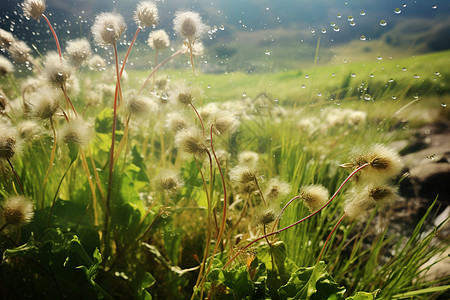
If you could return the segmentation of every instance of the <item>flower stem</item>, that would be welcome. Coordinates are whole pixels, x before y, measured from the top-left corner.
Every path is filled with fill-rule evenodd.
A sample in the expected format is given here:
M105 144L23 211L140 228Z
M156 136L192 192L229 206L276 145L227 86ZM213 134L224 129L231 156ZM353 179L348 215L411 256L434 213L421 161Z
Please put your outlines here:
M338 221L331 231L326 240L323 246L319 256L316 262L316 265L319 262L324 252L329 241L331 237L332 236L339 225L343 220L346 216L345 212L340 219Z
M61 61L62 61L62 54L60 44L56 33L53 28L53 27L50 22L48 18L47 18L45 14L42 14L43 19L44 18L48 25L50 29L55 40L55 41L57 48L58 53Z
M18 183L20 189L23 195L25 195L25 193L22 185L17 173L14 168L9 158L7 158L7 160L11 168L13 173L14 173L16 180Z
M328 206L341 190L346 183L359 171L364 168L370 165L370 163L365 163L354 170L342 183L330 199L320 208L316 211L305 217L281 229L272 232L257 238L235 253L232 258L228 260L228 262L221 268L224 269L240 254L249 247L258 241L262 239L282 232L303 222L307 220L318 213L327 206Z
M56 133L53 120L51 116L50 118L50 122L53 134L53 143L52 150L51 154L50 161L48 168L45 175L42 192L43 193L42 198L41 208L44 208L45 200L45 192L48 180L53 164L55 156L56 150L57 141L56 138Z

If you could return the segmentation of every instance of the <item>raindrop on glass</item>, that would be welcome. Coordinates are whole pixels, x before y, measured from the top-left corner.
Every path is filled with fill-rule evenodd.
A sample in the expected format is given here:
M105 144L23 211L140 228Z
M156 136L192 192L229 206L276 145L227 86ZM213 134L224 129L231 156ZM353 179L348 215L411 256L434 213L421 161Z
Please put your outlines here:
M357 24L353 21L352 21L348 24L351 26L355 26Z
M396 96L392 96L392 99L395 100L398 98Z
M335 22L331 22L330 25L332 27L336 26Z
M365 16L366 12L365 14L365 11L361 11L360 14L361 16Z
M333 29L335 32L339 32L340 30L339 26L334 26Z
M310 76L311 75L306 74L305 77L306 78L308 79Z
M445 103L441 103L441 106L445 108L446 106L447 108L447 104Z
M401 12L400 8L397 8L394 10L395 14L400 14Z
M406 71L407 69L408 68L404 67L403 66L402 71Z
M327 32L325 31L327 30L323 29L322 28L321 33L325 34Z
M225 29L224 25L222 25L218 28L222 31Z
M342 17L339 13L337 16L338 20L339 19Z
M369 77L373 78L374 76L374 74L369 74Z
M243 98L247 97L247 95L245 91L242 93L242 97L245 97Z
M365 41L366 40L366 36L365 35L361 35L360 38L361 41Z
M348 19L348 21L354 21L354 17L353 16L349 16Z
M372 98L370 94L366 94L365 93L364 98L366 101L370 101Z
M394 82L394 80L395 79L391 78L387 81L390 83Z
M266 50L265 53L265 55L270 55L271 53L271 52Z
M302 84L301 86L303 89L306 88L305 84Z
M379 54L377 57L377 60L382 60L382 58Z
M421 77L417 74L414 74L413 77L417 79Z
M355 73L351 73L351 77L355 78L356 76L356 74Z
M379 24L381 25L379 26L383 26L383 27L387 25L387 22L385 20L381 20Z
M434 75L439 76L440 76L440 72L434 72Z
M437 9L437 5L433 5L432 8L433 9Z

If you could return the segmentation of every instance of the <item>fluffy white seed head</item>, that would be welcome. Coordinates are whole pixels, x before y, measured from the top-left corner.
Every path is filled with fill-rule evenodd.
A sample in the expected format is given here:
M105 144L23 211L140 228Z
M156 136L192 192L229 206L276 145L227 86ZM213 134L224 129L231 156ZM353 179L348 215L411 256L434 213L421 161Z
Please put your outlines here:
M85 38L81 38L77 39L71 40L67 42L66 51L66 52L69 57L69 59L75 63L75 65L79 66L81 65L88 60L92 53L89 41Z
M59 138L62 142L67 143L72 143L80 146L84 146L88 144L92 136L91 127L89 124L80 118L76 119L72 119L69 123L64 124L59 131Z
M17 154L20 150L20 142L18 133L16 129L8 124L0 123L0 159L9 159L13 158L15 154Z
M157 24L159 20L158 10L156 5L152 2L148 1L141 1L143 2L139 3L135 12L134 18L138 26L143 27L155 27Z
M36 20L38 20L42 15L45 11L46 7L46 4L44 0L25 0L23 4L23 8L24 14L26 17L30 17Z
M8 49L7 49L10 55L13 60L19 63L26 62L30 60L30 54L31 50L24 41L15 40L10 46Z
M166 191L172 193L178 192L181 188L183 186L183 182L179 176L175 171L169 170L165 170L155 179L154 184L157 189L162 191Z
M186 129L180 130L175 136L175 144L177 148L193 155L200 157L206 154L207 148L205 138L202 132L195 127L191 127Z
M10 47L10 46L15 40L15 39L11 32L5 30L0 28L0 47L1 49L5 48L5 49Z
M376 207L383 208L387 206L396 201L399 197L397 193L397 189L393 187L386 185L368 185L361 188L361 186L356 186L349 191L346 195L347 199L344 207L344 211L346 215L352 219L355 219L366 214Z
M343 167L356 168L364 164L368 163L371 164L357 173L357 178L373 182L383 182L397 176L401 171L403 167L403 163L400 158L399 154L395 151L381 144L375 144L370 146L361 148L357 148L352 151L351 156L350 163L344 164Z
M168 114L166 120L166 127L170 130L176 133L181 130L186 129L191 125L187 118L182 114L178 112L175 112Z
M36 122L32 120L27 120L23 121L17 125L17 130L22 140L31 141L36 139L40 137L41 136L43 132L43 128Z
M256 179L257 173L256 169L249 168L248 166L242 165L237 165L230 170L229 174L230 180L237 184L238 190L244 193L251 193L257 190L258 188L256 184Z
M324 205L327 201L329 197L329 195L328 191L324 186L320 185L308 185L310 186L305 186L300 189L300 193L299 194L303 200L303 201L305 205L309 209L311 213L316 211Z
M258 153L251 151L244 151L238 154L238 161L240 165L244 165L249 167L253 169L256 169L258 164L259 158L259 157Z
M218 135L222 135L228 133L233 133L237 128L239 124L239 123L236 117L231 112L227 111L220 111L216 113L215 113L213 119L212 117L212 122L214 134Z
M202 23L202 19L200 15L196 12L187 11L185 12L176 12L174 20L174 29L177 34L186 39L191 43L194 43L202 37L207 31L208 27Z
M94 55L89 59L88 64L89 68L92 70L101 71L105 70L106 66L106 64L104 60L101 56L97 55Z
M94 39L95 43L101 45L111 45L115 44L125 30L126 28L126 24L122 16L116 13L102 13L96 17L93 25L91 29Z
M193 57L202 56L204 53L204 47L203 43L199 42L195 43L196 44L191 45L192 53ZM189 55L191 54L191 51L188 44L186 43L185 42L182 46L182 50L181 48L182 53Z
M268 199L277 199L281 197L285 196L290 193L291 189L291 186L286 182L282 181L278 178L273 178L271 179L270 179L267 185L265 193L265 198Z
M164 30L157 30L150 32L148 39L148 44L152 49L157 50L162 50L167 48L170 44L169 36L167 34Z
M15 196L10 198L6 199L1 208L1 218L3 223L8 225L13 226L19 227L29 223L32 219L34 215L34 211L33 206L31 200L23 196Z
M44 62L44 75L48 82L57 87L62 87L62 85L68 81L71 76L72 72L72 68L68 62L63 58L62 60L56 52L51 52L46 55Z
M35 92L29 96L28 108L29 116L42 119L48 119L52 117L56 113L59 106L59 94L57 90L47 85Z
M149 113L158 109L158 105L154 100L149 97L145 96L141 94L140 95L135 91L129 91L125 96L125 101L127 112L135 116L143 117L144 116L148 116Z
M12 63L5 57L0 55L0 76L3 76L7 74L15 72L14 71L14 67Z

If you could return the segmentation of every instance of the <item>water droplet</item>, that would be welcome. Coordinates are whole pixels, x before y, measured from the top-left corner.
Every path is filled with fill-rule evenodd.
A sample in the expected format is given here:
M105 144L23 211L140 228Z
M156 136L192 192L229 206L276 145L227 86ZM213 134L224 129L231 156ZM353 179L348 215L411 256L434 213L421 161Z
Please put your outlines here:
M395 100L398 98L396 96L392 96L392 99Z
M382 58L379 54L377 57L377 60L382 60Z
M311 29L311 33L314 34L315 33L315 29Z
M303 84L302 83L301 88L305 89L303 88L306 88L305 84Z
M365 93L364 98L366 101L370 101L372 98L370 94L366 94Z
M385 20L381 20L379 24L380 24L380 26L384 27L388 24L387 23Z
M401 12L400 8L397 8L393 11L397 14L400 14Z
M160 98L164 101L167 101L169 98L168 94L165 92L162 93Z
M326 33L326 29L323 29L322 28L321 33L325 34Z
M218 28L222 31L225 29L224 25L222 25Z
M317 96L321 97L323 95L320 93L321 92L317 93Z
M369 77L373 78L374 76L374 74L369 74Z
M342 17L341 14L338 14L337 17L339 19Z
M335 75L335 73L330 74L334 77Z
M270 51L266 50L265 53L265 55L269 55L268 56L272 53Z
M209 90L211 88L210 84L208 84L207 87Z
M440 76L440 72L434 72L434 75L439 76Z
M330 25L332 27L336 26L335 22L331 22Z
M242 93L242 97L245 97L243 98L247 97L247 95L245 91Z
M433 5L432 8L433 9L437 9L437 5Z
M421 77L417 74L414 74L413 77L414 78L418 79L419 78Z
M394 80L395 79L391 78L387 81L390 83L394 82Z
M351 73L351 77L355 78L356 76L356 74L355 73Z
M340 30L339 26L334 26L333 29L335 32L339 32Z
M357 24L353 21L352 21L348 24L351 26L355 26Z
M446 106L447 108L447 104L445 103L441 103L441 106L445 108Z
M365 41L366 40L366 36L365 35L361 35L360 38L361 41Z
M311 75L306 74L305 77L306 78L308 79L310 76Z
M402 71L406 71L408 69L406 67L402 67Z
M348 18L348 21L354 21L354 17L350 15Z

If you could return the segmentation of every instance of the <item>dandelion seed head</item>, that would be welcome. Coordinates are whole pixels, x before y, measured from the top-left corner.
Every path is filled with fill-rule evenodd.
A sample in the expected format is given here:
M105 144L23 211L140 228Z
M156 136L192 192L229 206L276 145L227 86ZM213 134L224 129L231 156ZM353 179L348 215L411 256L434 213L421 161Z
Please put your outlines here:
M16 62L21 63L26 62L30 60L30 55L31 50L24 41L15 40L10 46L8 49L8 51L12 59Z
M24 225L30 223L34 215L34 211L33 206L31 200L23 196L16 196L6 199L1 208L1 217L3 221L6 224L19 227Z
M203 35L208 31L208 27L202 23L202 19L200 15L196 12L187 11L183 12L180 11L175 14L174 22L174 29L177 34L186 39L192 44L196 42L197 40L201 39Z
M71 40L67 42L66 51L66 52L69 57L69 59L75 63L75 65L79 66L81 65L89 59L92 53L89 41L85 38L81 38L77 39Z
M150 112L158 110L158 106L156 102L151 99L151 98L141 94L139 94L135 91L129 91L125 96L125 103L128 113L129 113L135 116L142 117L148 116Z
M85 121L80 118L76 119L72 119L69 123L65 123L59 130L59 138L62 142L67 143L72 143L81 146L86 146L89 142L92 136L92 129L90 125Z
M205 138L202 132L198 130L198 129L194 127L189 128L178 131L175 137L175 143L176 147L182 150L195 156L202 156L206 153L207 149Z
M323 186L321 185L315 184L313 185L305 186L300 189L300 193L299 194L303 200L304 203L311 213L316 211L324 205L327 201L329 197L329 193L327 189Z
M152 2L148 1L143 1L139 3L135 12L134 19L139 27L152 27L156 26L159 20L158 10L156 5Z
M0 48L2 49L6 49L10 47L11 45L15 40L15 39L12 33L3 29L0 28Z
M190 123L184 115L178 112L174 112L167 115L166 122L166 127L173 132L177 133L177 132L181 130L186 129L191 125Z
M282 181L278 178L271 178L268 183L266 189L265 194L265 198L274 200L279 198L285 196L290 193L291 189L291 186L286 182Z
M258 164L259 158L259 157L258 153L251 151L244 151L238 154L238 161L240 165L244 165L249 167L253 169L256 169Z
M155 185L157 189L164 191L173 192L171 193L177 192L182 188L183 184L183 183L177 172L170 170L164 170L155 180Z
M238 120L236 118L231 112L227 111L218 111L218 112L214 114L213 121L212 119L213 130L216 135L221 135L227 133L233 133L237 128L239 124Z
M56 112L59 106L59 95L56 89L51 87L47 85L35 92L29 97L30 101L28 102L29 114L32 117L43 119L48 119L52 117Z
M6 159L10 159L14 157L20 150L20 142L18 133L16 129L8 124L0 123L0 158Z
M22 139L28 141L32 141L38 138L42 135L43 131L43 128L36 122L32 120L27 120L23 121L17 125L17 130L21 138Z
M229 174L230 180L241 184L253 183L256 177L257 173L257 171L245 165L237 165L230 170Z
M106 68L106 64L103 58L100 56L96 54L91 57L88 62L88 65L91 70L101 71L105 69Z
M15 72L14 71L14 67L12 63L5 57L0 55L0 76L3 76L7 74Z
M95 43L99 45L114 45L118 40L126 28L126 24L122 16L116 13L102 13L96 17L94 23L91 29L94 39Z
M161 50L165 49L170 45L170 41L169 37L165 31L163 30L156 30L151 32L150 33L148 39L148 44L152 49L157 50Z
M23 8L24 14L26 17L30 17L36 20L38 20L42 15L45 11L46 7L46 4L44 0L25 0L23 4Z
M46 55L44 62L44 75L47 81L56 87L62 87L68 80L72 74L72 68L68 62L63 58L61 59L56 52L51 52Z

